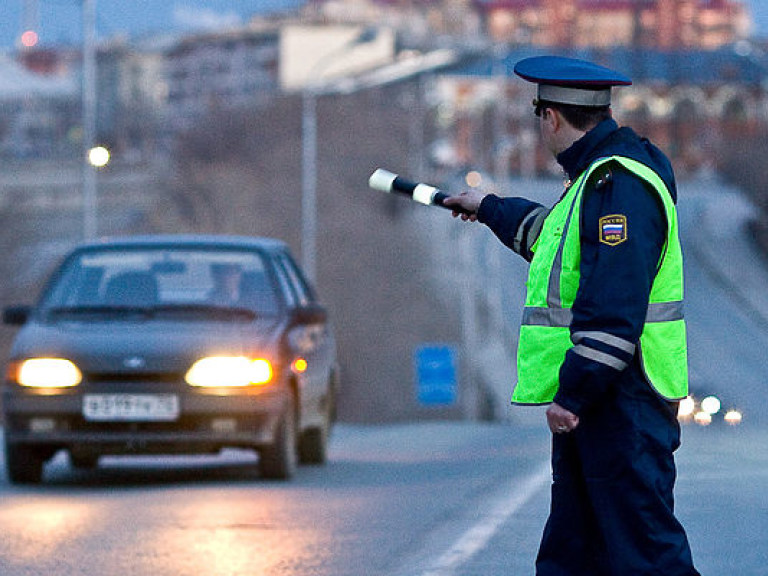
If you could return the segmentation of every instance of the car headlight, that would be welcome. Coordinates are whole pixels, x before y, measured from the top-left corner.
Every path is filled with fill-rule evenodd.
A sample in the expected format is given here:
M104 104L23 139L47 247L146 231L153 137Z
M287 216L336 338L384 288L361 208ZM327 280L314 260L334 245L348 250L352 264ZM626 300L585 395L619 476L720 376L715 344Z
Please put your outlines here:
M241 356L233 357L216 356L203 358L195 362L185 375L186 382L192 386L207 387L239 387L268 384L273 377L272 366L268 360L261 358L254 359Z
M72 387L78 385L82 380L82 374L75 364L69 360L60 358L33 358L11 365L9 377L22 386L42 388L53 388Z

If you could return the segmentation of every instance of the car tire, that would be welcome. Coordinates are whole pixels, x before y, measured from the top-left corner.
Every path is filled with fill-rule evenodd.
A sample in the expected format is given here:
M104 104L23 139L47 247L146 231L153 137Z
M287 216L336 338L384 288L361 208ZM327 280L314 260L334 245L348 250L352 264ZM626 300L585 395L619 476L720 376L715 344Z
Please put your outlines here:
M302 434L299 449L300 464L314 464L316 465L325 463L327 456L327 435L323 427L309 428Z
M326 399L324 421L321 426L309 428L303 432L300 438L299 449L299 458L301 464L319 465L324 464L327 460L328 439L334 418L335 412L335 406L333 389L331 388Z
M289 406L280 419L279 425L274 444L260 451L259 464L259 469L262 477L268 479L287 480L293 477L297 468L298 460L296 445L296 421L293 406Z
M36 484L42 482L43 468L45 459L38 450L32 447L20 444L6 443L5 449L6 467L8 478L11 483L18 484Z

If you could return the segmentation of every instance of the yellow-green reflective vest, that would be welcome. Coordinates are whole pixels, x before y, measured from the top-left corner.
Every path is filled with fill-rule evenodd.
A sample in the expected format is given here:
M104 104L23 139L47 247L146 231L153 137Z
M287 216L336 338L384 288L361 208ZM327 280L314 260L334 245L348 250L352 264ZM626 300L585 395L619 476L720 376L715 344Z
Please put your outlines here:
M688 388L686 330L683 315L683 271L681 247L679 242L676 210L671 195L662 179L653 170L639 162L619 155L597 160L572 184L567 192L546 217L540 234L533 247L534 254L529 269L526 299L518 346L518 379L511 401L518 404L543 404L552 402L559 386L559 371L568 350L573 346L570 335L572 307L579 286L581 257L580 214L584 188L593 172L606 162L616 162L647 182L663 202L667 223L667 237L650 294L648 311L637 351L647 380L660 395L671 400L685 398Z

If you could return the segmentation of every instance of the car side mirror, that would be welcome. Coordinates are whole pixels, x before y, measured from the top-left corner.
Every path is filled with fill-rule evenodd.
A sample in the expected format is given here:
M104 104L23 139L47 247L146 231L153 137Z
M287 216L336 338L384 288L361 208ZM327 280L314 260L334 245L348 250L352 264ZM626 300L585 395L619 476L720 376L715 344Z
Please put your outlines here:
M3 324L20 326L25 324L30 318L32 311L32 307L27 305L23 305L19 306L6 307L3 311Z
M293 319L295 324L315 324L327 322L327 310L322 306L318 304L309 304L307 305L296 308L293 313Z

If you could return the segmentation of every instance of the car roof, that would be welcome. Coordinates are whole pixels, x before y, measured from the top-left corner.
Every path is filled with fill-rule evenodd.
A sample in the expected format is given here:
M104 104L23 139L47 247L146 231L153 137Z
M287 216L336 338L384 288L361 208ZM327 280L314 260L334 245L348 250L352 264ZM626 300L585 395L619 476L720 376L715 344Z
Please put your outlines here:
M81 251L103 249L150 247L155 248L214 248L231 249L235 248L264 250L270 252L285 251L289 248L284 241L275 238L227 235L199 234L158 234L117 237L108 237L82 243L75 247L75 251Z

